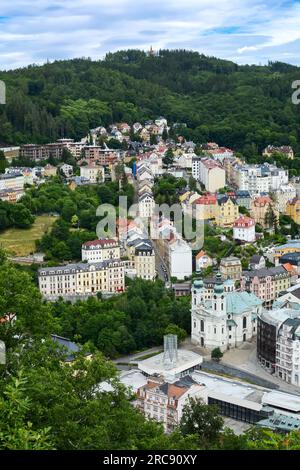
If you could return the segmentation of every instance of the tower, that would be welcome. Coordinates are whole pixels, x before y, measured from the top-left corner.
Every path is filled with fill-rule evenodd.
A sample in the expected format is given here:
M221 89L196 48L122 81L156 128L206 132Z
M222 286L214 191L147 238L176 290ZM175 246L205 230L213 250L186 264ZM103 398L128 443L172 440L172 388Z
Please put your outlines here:
M226 301L224 293L224 287L222 279L221 274L218 272L216 276L216 282L214 287L213 304L213 311L214 315L221 316L226 314Z

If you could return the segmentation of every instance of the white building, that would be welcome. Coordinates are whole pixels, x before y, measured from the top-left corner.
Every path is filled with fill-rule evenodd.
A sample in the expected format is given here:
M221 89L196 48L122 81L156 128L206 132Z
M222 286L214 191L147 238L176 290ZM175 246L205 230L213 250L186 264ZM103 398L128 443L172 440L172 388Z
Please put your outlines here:
M60 167L60 169L66 177L71 177L73 174L73 166L65 163Z
M192 176L199 181L205 186L206 190L213 193L217 191L221 188L225 187L226 183L225 178L226 173L224 168L216 161L212 159L208 158L204 158L194 157L192 160Z
M40 293L47 299L53 301L61 298L68 299L91 296L98 293L111 294L124 291L125 287L124 264L121 260L108 260L100 263L84 263L70 264L62 266L40 268L38 272L38 278Z
M180 239L173 239L169 244L169 266L170 276L182 280L192 275L192 252L191 248L188 243L184 240Z
M276 200L275 205L277 209L280 213L285 213L287 204L288 202L289 201L295 198L297 192L295 187L292 183L288 183L290 184L283 185L277 190L274 192L275 198Z
M192 289L192 313L191 317L192 325L192 332L191 337L193 343L211 350L218 347L223 351L227 349L236 347L243 342L252 339L256 334L256 322L257 314L262 310L262 301L252 293L232 291L225 293L223 282L219 273L214 286L214 293L212 299L205 300L206 294L206 290L203 286L203 281L196 280Z
M235 170L236 174L235 183L238 189L244 191L248 191L252 194L266 192L275 191L288 184L288 171L267 163L260 165L236 165Z
M276 375L281 379L296 386L300 386L300 318L289 318L283 322L278 331L276 347Z
M116 240L112 239L101 239L97 240L89 241L82 245L82 261L86 261L89 263L98 263L106 260L119 259L120 257L120 248L119 244Z
M104 182L105 178L105 171L103 166L91 165L80 166L80 176L89 180L91 184L99 183Z
M11 174L1 174L0 177L0 191L7 190L9 190L20 191L24 189L24 177L22 173L15 173Z
M142 218L148 218L152 217L155 206L155 201L153 196L152 193L148 192L142 192L144 193L139 196L138 203L138 208L139 216Z
M250 243L255 241L256 240L255 233L255 222L252 218L242 215L237 219L236 219L233 225L233 239L248 242Z

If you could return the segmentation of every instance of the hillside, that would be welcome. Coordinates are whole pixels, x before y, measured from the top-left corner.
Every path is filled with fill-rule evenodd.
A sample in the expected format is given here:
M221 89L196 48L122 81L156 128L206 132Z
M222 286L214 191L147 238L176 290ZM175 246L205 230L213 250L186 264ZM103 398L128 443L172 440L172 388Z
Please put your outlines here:
M220 144L230 146L251 156L269 143L277 145L291 144L300 157L300 107L291 103L291 82L300 78L300 68L282 63L271 63L267 66L239 66L235 63L206 56L190 51L160 51L160 56L150 57L141 51L129 50L107 55L103 61L92 61L88 59L67 60L0 73L0 77L7 85L7 105L0 108L0 144L17 144L27 142L46 142L65 136L79 138L86 134L90 127L122 120L132 123L137 120L142 121L164 115L171 122L185 122L188 127L180 131L197 142L215 140Z

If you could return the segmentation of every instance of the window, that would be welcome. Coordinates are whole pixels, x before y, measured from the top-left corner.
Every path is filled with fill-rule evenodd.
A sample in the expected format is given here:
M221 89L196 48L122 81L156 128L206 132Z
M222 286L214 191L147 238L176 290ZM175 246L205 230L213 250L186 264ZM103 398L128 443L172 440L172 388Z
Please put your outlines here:
M247 328L247 317L243 317L243 328Z

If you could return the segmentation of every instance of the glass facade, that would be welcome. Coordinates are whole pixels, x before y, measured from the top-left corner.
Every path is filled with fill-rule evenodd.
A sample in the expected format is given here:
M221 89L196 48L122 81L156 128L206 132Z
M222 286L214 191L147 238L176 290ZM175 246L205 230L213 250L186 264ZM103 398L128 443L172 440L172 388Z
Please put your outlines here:
M213 398L209 397L208 400L208 404L212 405L216 405L219 407L219 411L221 415L240 421L246 422L247 423L254 424L263 419L267 415L263 412L254 410L237 405Z

